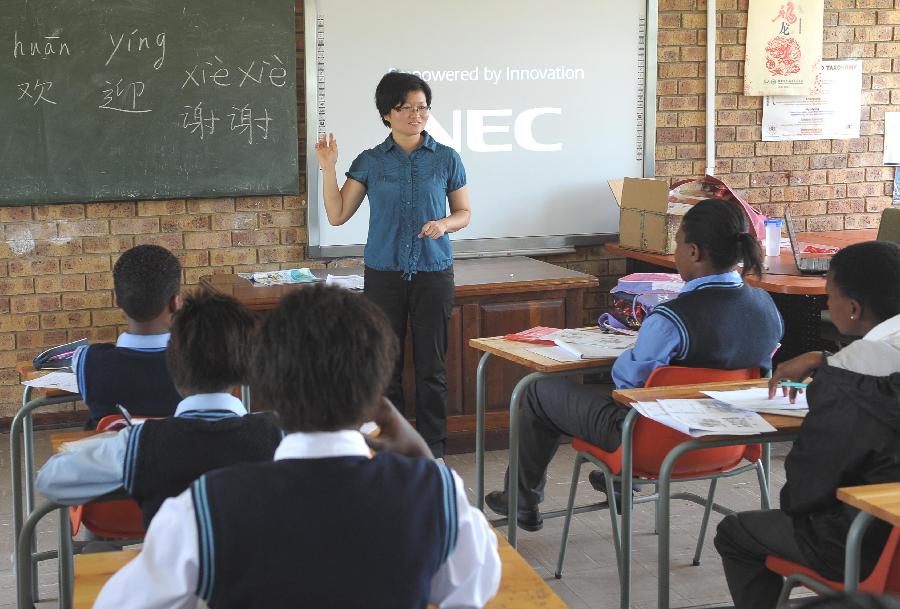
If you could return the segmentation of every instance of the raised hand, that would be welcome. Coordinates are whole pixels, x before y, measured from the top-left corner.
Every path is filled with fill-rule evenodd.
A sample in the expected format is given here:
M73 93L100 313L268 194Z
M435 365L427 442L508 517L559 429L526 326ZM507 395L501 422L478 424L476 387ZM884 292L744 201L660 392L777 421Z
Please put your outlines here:
M338 149L336 140L332 132L327 135L323 134L322 138L316 143L315 148L317 158L322 169L324 170L335 167L338 156Z

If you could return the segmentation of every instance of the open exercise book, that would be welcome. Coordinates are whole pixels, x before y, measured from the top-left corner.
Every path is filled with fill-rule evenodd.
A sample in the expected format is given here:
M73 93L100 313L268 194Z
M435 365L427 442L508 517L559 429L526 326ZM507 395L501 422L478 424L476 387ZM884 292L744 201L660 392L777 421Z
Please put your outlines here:
M699 437L710 435L751 435L777 431L757 413L749 410L743 410L713 399L662 399L654 402L636 402L631 405L642 415L690 436Z
M541 336L541 339L553 342L555 346L539 347L530 347L529 351L563 362L602 358L617 357L624 351L634 346L637 337L632 335L614 334L597 329L582 330L578 329L566 329L557 331Z

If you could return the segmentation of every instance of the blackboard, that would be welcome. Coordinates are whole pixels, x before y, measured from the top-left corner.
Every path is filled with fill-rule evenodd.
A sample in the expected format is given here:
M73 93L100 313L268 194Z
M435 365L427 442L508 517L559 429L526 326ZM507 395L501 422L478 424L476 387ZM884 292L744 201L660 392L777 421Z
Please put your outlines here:
M294 0L0 0L0 203L11 204L263 194L296 194L298 190Z

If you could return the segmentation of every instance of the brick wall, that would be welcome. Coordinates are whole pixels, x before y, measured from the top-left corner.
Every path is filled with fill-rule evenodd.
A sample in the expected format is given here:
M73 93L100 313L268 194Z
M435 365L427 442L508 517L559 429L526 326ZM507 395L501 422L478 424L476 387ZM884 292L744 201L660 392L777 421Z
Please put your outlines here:
M776 142L761 142L762 97L743 97L743 65L748 0L721 0L717 3L716 126L716 174L742 192L767 215L781 217L788 202L800 228L814 231L877 227L882 209L891 204L893 168L882 167L884 112L900 110L900 9L900 0L825 0L823 58L828 59L862 58L864 66L861 127L859 139ZM705 114L706 0L660 0L658 66L657 174L673 180L702 174L705 167Z
M118 254L136 243L157 243L173 250L185 266L185 285L195 285L201 275L324 264L306 259L306 196L294 197L263 197L0 207L0 417L11 416L18 407L22 389L13 365L45 347L82 337L100 341L112 341L122 328L123 318L114 306L110 271ZM801 228L824 230L877 225L878 211L888 204L891 172L880 166L884 109L900 105L900 12L900 0L826 0L825 58L865 58L863 135L859 140L767 143L760 142L761 98L741 96L746 0L719 1L719 60L717 64L717 172L736 188L741 189L768 214L781 215L784 202L799 202ZM657 174L674 179L701 175L705 166L704 121L705 0L660 0L657 160ZM600 277L599 287L587 294L584 319L587 323L606 307L608 290L625 268L624 260L607 256L600 247L583 247L573 254L544 257L547 261ZM298 15L298 84L303 81L302 15ZM299 118L304 118L302 90L298 97ZM305 166L305 142L300 141L301 168Z

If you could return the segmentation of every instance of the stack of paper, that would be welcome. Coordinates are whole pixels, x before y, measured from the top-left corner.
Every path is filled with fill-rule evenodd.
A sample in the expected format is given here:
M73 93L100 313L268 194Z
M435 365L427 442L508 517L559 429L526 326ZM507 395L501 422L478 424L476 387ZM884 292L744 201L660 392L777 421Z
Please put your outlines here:
M741 409L770 414L803 417L809 411L805 393L798 393L793 404L787 396L777 395L770 400L768 396L768 388L751 388L743 390L723 391L703 391L704 394L714 399Z
M78 390L76 375L71 372L67 372L55 371L29 381L22 381L23 385L36 388L55 389L77 394Z
M664 399L653 402L637 402L632 405L640 414L688 435L695 437L710 435L751 435L777 431L756 412L739 409L712 399Z
M333 285L347 289L354 290L364 290L364 277L359 275L336 275L328 274L326 280L326 285Z

